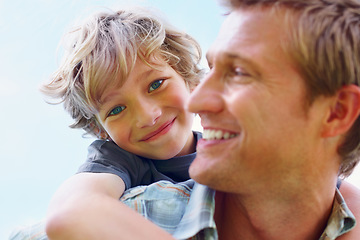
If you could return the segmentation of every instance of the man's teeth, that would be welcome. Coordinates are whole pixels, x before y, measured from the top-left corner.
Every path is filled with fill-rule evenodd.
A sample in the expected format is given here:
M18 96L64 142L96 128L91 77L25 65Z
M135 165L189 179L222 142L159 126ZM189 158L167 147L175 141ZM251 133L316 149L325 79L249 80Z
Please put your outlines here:
M223 139L227 139L232 138L237 136L238 134L227 132L220 130L215 130L205 129L203 132L203 139L208 140L213 140L217 139L218 140Z

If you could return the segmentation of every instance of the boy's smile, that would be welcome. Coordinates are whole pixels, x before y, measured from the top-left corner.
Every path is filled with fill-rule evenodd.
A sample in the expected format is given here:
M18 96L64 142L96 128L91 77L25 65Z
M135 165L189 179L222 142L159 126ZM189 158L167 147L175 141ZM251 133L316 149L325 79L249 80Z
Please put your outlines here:
M172 127L176 119L175 117L172 121L168 121L162 125L156 130L150 133L143 137L140 141L153 141L157 139L161 136L167 133Z

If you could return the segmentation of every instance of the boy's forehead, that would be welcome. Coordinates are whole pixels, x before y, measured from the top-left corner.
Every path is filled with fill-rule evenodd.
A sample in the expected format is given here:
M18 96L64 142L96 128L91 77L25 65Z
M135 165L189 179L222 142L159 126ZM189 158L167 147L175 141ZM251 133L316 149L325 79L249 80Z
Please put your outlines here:
M147 78L163 72L171 66L165 61L161 59L152 59L149 61L142 59L137 59L137 60L127 76L121 79L116 77L112 80L112 84L108 84L104 89L103 93L101 95L99 100L100 104L104 104L109 101L114 97L114 90L118 90L122 88L127 81L131 81L136 83L140 83L142 81Z
M138 58L135 63L133 67L130 71L126 79L124 79L124 82L130 80L138 80L136 81L143 79L151 74L157 73L158 72L159 73L166 70L170 66L166 61L161 58L152 58L142 59Z

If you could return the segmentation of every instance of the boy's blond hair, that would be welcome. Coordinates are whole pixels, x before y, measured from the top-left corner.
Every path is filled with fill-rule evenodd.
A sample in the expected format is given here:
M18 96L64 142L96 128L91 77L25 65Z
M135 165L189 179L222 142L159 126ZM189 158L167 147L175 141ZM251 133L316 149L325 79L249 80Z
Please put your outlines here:
M189 88L196 86L199 82L202 72L199 66L201 55L201 48L194 39L185 33L177 30L172 26L168 24L153 13L139 7L113 12L109 10L105 12L97 13L75 28L66 35L64 47L65 51L61 65L54 74L50 82L43 85L41 89L44 94L55 99L61 99L58 103L63 101L64 107L75 121L70 127L75 128L82 128L88 133L105 140L108 136L96 117L99 107L101 97L107 87L111 86L116 87L120 86L127 78L138 58L151 66L149 59L155 55L159 55L164 60L182 77Z

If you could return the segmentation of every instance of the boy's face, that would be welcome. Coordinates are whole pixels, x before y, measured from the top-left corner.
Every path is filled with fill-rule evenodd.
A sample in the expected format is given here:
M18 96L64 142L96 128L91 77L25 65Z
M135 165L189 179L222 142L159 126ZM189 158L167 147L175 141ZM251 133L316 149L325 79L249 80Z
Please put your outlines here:
M190 91L183 79L176 71L163 61L158 59L152 61L156 69L150 67L142 61L138 59L133 70L122 86L116 89L112 88L106 89L101 99L102 104L99 112L97 116L104 128L115 143L122 148L137 155L155 159L168 159L175 156L189 154L195 150L194 139L191 129L193 120L193 115L185 110L185 104L190 95Z

